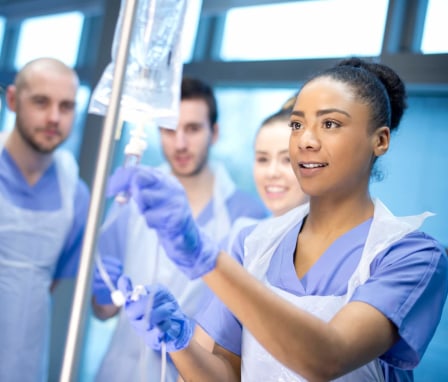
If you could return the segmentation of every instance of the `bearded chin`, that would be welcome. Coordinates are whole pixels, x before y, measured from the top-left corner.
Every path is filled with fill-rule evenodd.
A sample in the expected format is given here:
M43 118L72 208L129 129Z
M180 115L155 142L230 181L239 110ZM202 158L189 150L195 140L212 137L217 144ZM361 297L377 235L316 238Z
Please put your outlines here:
M26 129L24 129L22 124L17 120L16 126L17 130L24 141L24 142L36 152L42 154L50 154L56 150L65 140L65 139L51 145L42 144L35 140L32 134L28 133Z
M51 147L43 147L42 145L34 144L35 145L31 145L35 151L40 153L41 154L50 154L54 152L57 147L59 147L59 144L55 145Z

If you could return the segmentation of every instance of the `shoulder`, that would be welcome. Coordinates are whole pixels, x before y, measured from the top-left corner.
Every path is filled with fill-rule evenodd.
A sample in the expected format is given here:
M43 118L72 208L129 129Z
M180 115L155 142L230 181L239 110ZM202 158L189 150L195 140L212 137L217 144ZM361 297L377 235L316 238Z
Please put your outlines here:
M230 250L234 240L238 237L241 231L246 231L244 230L248 227L253 227L249 230L251 231L261 220L260 219L256 219L249 217L244 216L238 218L233 222L228 238L230 245L229 250ZM245 233L244 236L247 236L247 233Z
M376 257L372 264L370 280L358 288L354 295L356 300L360 300L368 303L376 308L392 321L397 326L401 338L398 344L381 357L387 362L402 368L414 367L423 354L439 322L448 292L448 259L444 249L437 240L421 231L413 231L394 243Z
M448 260L446 252L440 243L433 237L421 231L413 231L402 238L393 244L384 252L384 256L382 256L382 262L387 264L399 262L408 263L412 263L424 265L439 264L444 268L448 268Z
M255 219L262 219L268 216L268 212L263 204L258 197L254 195L244 191L237 189L227 200L227 204L232 221L243 216Z
M374 277L384 277L391 280L397 279L399 282L405 274L409 282L413 284L417 289L423 288L427 285L436 282L446 284L448 280L448 257L445 250L437 240L429 235L421 231L415 231L408 234L377 255L373 261L371 267L371 272Z
M262 220L244 216L240 217L235 220L232 226L232 230L238 232L244 228L249 226L253 226L259 223Z
M233 257L239 262L243 265L243 260L245 256L244 253L245 253L244 248L246 238L250 235L257 226L257 221L253 220L251 222L247 221L235 229L231 242L229 242L228 249L232 257Z
M64 148L59 148L53 153L54 160L57 165L61 167L61 169L75 172L77 175L78 171L78 167L79 167L76 159L72 152Z
M393 294L400 294L402 291L402 295L407 297L400 302L407 301L406 308L402 307L400 311L404 312L412 305L410 301L417 301L423 297L427 300L441 298L445 299L448 292L448 258L444 248L438 241L426 233L419 231L415 231L408 234L393 244L387 249L378 255L371 264L371 277L370 282L374 284L382 283L385 288L393 288Z

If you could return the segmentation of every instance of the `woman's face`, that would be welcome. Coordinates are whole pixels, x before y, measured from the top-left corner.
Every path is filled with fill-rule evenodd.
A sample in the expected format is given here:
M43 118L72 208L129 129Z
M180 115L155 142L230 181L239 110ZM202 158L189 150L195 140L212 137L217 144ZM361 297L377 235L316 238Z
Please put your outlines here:
M303 203L308 199L301 189L294 173L292 169L289 157L288 146L290 134L290 129L288 125L288 121L284 121L276 121L262 127L258 133L255 142L255 161L253 169L254 179L258 193L267 208L271 211L274 216L278 216Z
M303 189L311 198L325 196L337 199L342 197L367 194L371 168L375 156L382 155L387 151L389 140L389 128L381 128L374 131L369 127L370 117L370 110L368 106L355 99L352 89L344 83L328 78L323 77L314 80L306 85L301 91L298 97L291 116L291 133L289 149L292 167Z

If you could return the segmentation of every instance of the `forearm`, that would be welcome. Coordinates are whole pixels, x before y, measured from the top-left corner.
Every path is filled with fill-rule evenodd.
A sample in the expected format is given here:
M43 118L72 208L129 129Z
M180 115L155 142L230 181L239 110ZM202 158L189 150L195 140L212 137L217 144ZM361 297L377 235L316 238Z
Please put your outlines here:
M281 299L252 276L231 257L221 253L218 258L216 269L204 276L204 280L214 292L235 315L246 329L250 331L260 344L272 355L286 366L298 372L305 377L304 370L309 367L306 363L311 361L316 356L310 353L309 346L300 346L303 341L300 337L305 336L311 337L309 329L297 324L308 318L310 322L306 322L308 326L317 326L312 331L325 330L320 321L311 317L300 317L301 315L308 316L305 312L300 311L287 302ZM315 343L318 338L308 338L305 343ZM298 326L304 330L298 331Z
M194 333L191 342L194 341L207 351L212 352L215 344L214 340L202 329L200 325L196 325ZM180 375L177 380L177 382L185 382L185 381Z
M204 276L204 280L217 296L222 300L241 322L245 328L249 330L265 349L286 366L307 378L315 381L332 379L336 376L343 374L364 363L381 351L389 344L389 337L385 336L378 348L371 351L362 348L362 343L358 347L350 345L354 343L347 339L341 325L337 327L331 323L327 323L304 311L278 296L253 277L232 258L222 252L218 257L216 269ZM364 353L357 353L357 349L363 349Z
M232 354L225 357L211 352L205 349L192 338L187 348L176 352L170 353L171 358L179 372L179 381L184 381L207 382L211 381L220 382L236 382L240 381L240 366L239 357Z

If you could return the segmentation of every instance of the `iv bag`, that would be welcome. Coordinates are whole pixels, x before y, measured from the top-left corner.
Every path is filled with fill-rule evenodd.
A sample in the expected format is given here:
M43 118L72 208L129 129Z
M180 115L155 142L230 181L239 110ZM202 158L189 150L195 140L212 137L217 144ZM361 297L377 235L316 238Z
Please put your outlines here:
M181 36L186 10L186 0L138 0L134 25L132 31L128 57L120 102L120 115L123 120L135 124L150 124L172 129L176 129L178 119L182 70ZM99 82L92 95L89 107L89 112L101 115L106 115L110 97L113 79L115 60L123 19L125 0L122 1L114 36L112 51L112 61L106 68Z

